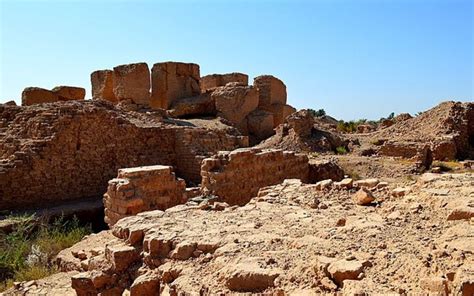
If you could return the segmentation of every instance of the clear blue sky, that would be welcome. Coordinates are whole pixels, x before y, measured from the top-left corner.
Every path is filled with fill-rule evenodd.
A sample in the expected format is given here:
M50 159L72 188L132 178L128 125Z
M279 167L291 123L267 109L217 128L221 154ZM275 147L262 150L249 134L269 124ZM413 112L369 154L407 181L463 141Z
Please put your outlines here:
M251 78L261 74L272 74L282 79L288 87L288 102L298 108L323 108L332 116L347 119L365 118L377 119L392 112L417 112L431 107L444 100L474 101L473 62L473 0L428 0L276 1L64 1L35 1L1 0L1 68L0 103L14 98L19 103L23 87L31 86L51 88L57 85L73 85L85 87L90 98L90 73L97 69L111 68L116 65L144 61L150 64L168 60L200 63L202 75L237 71L249 74Z

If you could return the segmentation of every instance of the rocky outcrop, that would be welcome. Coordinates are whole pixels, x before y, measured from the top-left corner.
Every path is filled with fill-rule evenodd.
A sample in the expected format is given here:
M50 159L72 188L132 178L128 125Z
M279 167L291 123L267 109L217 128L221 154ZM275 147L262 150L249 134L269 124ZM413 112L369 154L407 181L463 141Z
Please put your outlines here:
M319 152L336 151L336 147L347 147L347 143L336 134L332 132L323 129L316 125L314 118L307 110L301 110L292 114L285 119L285 123L276 128L276 134L256 146L258 148L267 149L271 148L295 151L315 151Z
M248 85L248 75L241 73L232 72L234 73L220 74L214 74L203 76L200 81L201 91L204 92L215 87L224 86L228 83L234 82L246 86Z
M197 96L200 94L199 82L200 78L200 72L199 65L191 63L166 62L164 63L158 63L154 64L151 71L152 87L152 92L150 106L153 108L158 108L169 109L176 100Z
M231 83L225 86L216 88L211 94L211 96L215 102L217 113L217 115L223 117L231 122L246 135L248 133L246 117L253 111L256 109L259 103L258 91L253 86L245 86Z
M84 100L85 96L85 89L80 87L66 86L58 86L52 89L53 94L54 93L58 96L58 100L60 101L79 100Z
M425 144L429 145L434 160L446 160L472 158L474 155L474 103L448 102L443 102L437 106L417 116L412 118L406 115L401 115L395 118L395 123L391 126L376 132L372 136L372 142L376 142L380 139L390 139L391 142L398 143L416 143L419 147L423 148ZM386 155L387 149L380 152Z
M2 129L0 140L0 209L18 209L32 206L52 204L91 197L99 198L107 190L107 182L115 177L119 168L133 167L158 164L174 166L178 175L193 183L199 183L201 160L221 150L232 150L246 144L237 131L230 132L226 129L213 129L200 128L184 121L165 120L160 112L127 112L104 100L62 102L23 107L0 105L0 114Z
M27 106L36 104L49 103L61 101L78 100L83 100L85 96L85 89L79 87L67 86L58 86L52 89L54 90L49 90L37 87L28 87L23 90L22 95L22 105Z
M109 101L115 103L119 102L118 101L114 93L113 86L113 70L98 70L91 73L92 97L92 99L100 99Z
M150 100L150 72L147 63L136 63L134 64L129 64L116 66L113 70L113 92L118 101L130 100L136 104L148 105Z
M289 151L273 150L263 151L259 149L239 149L229 152L220 152L211 158L204 159L202 163L201 173L202 179L202 190L205 195L214 195L231 205L242 205L246 203L257 194L259 189L265 186L281 183L284 179L295 178L307 183L309 171L308 159L306 155L293 153Z
M105 220L109 227L115 224L118 220L128 216L132 216L138 213L151 210L164 210L176 205L185 203L187 200L185 193L186 184L184 180L179 178L177 180L171 166L156 165L143 167L120 169L118 171L118 176L108 182L108 187L107 192L104 196Z
M212 97L210 93L206 92L194 97L180 99L173 102L170 107L170 110L168 110L168 114L173 117L182 118L202 117L207 116L215 116L217 112L214 98Z

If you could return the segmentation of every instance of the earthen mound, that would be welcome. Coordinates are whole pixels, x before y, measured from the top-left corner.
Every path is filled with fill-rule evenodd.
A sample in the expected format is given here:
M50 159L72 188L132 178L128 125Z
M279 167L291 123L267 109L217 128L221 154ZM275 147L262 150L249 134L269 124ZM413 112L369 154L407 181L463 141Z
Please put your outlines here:
M335 151L337 147L345 147L347 150L347 143L338 135L315 122L315 120L308 110L301 110L292 114L285 119L285 123L279 125L276 129L276 134L258 145L256 147L265 149L274 148L295 151L299 152L304 151L309 152L313 151L318 152L322 152Z
M374 141L382 139L387 141L384 145L392 145L397 142L397 147L408 142L410 147L420 147L424 149L424 145L428 145L435 160L465 159L474 157L474 103L444 102L433 108L413 118L404 117L404 120L397 121L391 126L379 131L374 134ZM381 149L386 151L394 149Z

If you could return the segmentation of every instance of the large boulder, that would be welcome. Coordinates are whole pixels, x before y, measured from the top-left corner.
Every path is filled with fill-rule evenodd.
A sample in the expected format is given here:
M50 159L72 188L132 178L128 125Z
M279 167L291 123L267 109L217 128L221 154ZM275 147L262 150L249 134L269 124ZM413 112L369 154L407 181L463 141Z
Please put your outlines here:
M158 108L169 109L173 102L179 99L196 96L200 94L199 79L200 81L200 72L199 65L191 63L169 62L165 62L163 63L157 63L153 65L151 72L152 85L151 106L153 108Z
M246 120L247 115L258 107L258 92L253 86L246 86L230 83L225 86L216 88L212 93L211 96L215 101L218 116L220 116L228 120L238 128L245 134L247 134L247 124Z
M248 85L248 75L242 73L238 73L234 72L235 73L219 74L215 74L207 75L201 78L200 82L201 86L201 91L205 91L213 88L221 86L225 86L227 83L236 82L237 82L243 85Z
M146 63L135 63L133 64L127 64L114 67L113 78L113 92L118 101L128 100L132 100L135 104L148 105L150 100L150 74L148 66Z
M280 104L285 105L287 100L287 96L286 87L284 83L279 79L273 76L269 75L262 75L254 78L254 87L258 88L259 94L259 108L270 111L272 111L268 109L274 104Z
M117 99L114 94L113 89L113 70L98 70L91 73L92 95L92 99L100 99L110 101L116 103Z
M23 90L22 95L22 105L25 106L36 104L44 103L48 103L55 102L59 100L57 94L49 90L37 87L28 87Z
M54 88L53 87L52 92L55 93L60 101L79 100L84 100L85 96L85 89L80 87L68 86L58 86Z

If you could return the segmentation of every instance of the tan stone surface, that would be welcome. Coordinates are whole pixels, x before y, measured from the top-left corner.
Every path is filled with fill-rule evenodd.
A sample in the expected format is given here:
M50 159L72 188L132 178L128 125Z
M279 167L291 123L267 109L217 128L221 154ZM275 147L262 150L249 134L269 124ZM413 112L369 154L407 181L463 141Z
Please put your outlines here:
M231 205L240 205L244 204L257 194L259 189L266 186L281 183L284 179L297 178L307 182L309 171L308 159L306 155L298 154L289 151L273 150L247 149L240 149L230 152L220 152L211 158L204 159L202 163L201 172L203 193L216 195L222 200Z
M54 93L52 91L37 87L28 87L23 90L22 95L22 106L27 106L35 104L48 103L55 102L59 100L58 96Z
M4 128L0 140L0 209L18 209L33 206L44 206L61 202L93 197L100 198L107 189L107 182L116 176L119 168L158 164L174 166L178 175L195 184L200 182L201 160L221 150L232 150L244 144L244 139L229 127L217 129L202 127L169 119L165 122L160 114L132 112L125 111L105 101L93 100L89 101L73 101L24 107L0 105L0 114Z
M219 74L212 74L201 77L200 84L202 92L217 87L221 86L225 86L227 83L236 82L245 86L249 85L248 84L248 75L241 73L233 72L235 73Z
M118 101L131 100L136 104L149 105L150 103L150 72L147 63L135 63L133 64L120 65L113 68L113 92Z
M86 92L84 88L71 86L56 86L56 87L52 89L52 92L56 94L58 97L60 101L79 100L84 100Z
M278 126L279 125L284 123L287 116L291 115L292 113L296 112L296 109L289 105L276 103L276 104L269 105L271 106L265 109L272 113L273 113L274 118L274 122L273 126L274 128Z
M227 84L226 86L216 88L211 95L214 100L216 105L217 115L222 117L228 120L238 128L245 134L247 134L247 123L245 119L249 113L255 110L258 106L258 92L254 87L231 84Z
M287 100L286 86L281 80L273 76L269 75L263 75L254 78L254 87L258 89L259 93L259 107L263 109L270 108L274 104L278 104L285 105Z
M119 219L145 211L154 210L163 210L176 205L185 203L187 200L185 192L186 185L184 180L176 177L171 166L156 165L154 166L149 166L119 169L117 178L110 180L106 194L104 194L105 220L109 227L115 224Z
M114 94L113 89L114 86L113 81L113 70L98 70L91 73L92 97L94 99L100 99L105 100L116 103L118 101Z
M274 118L273 114L267 111L256 109L247 115L247 123L249 136L252 137L252 142L257 143L269 137L274 134L273 126Z
M444 174L428 182L420 182L412 186L411 194L401 199L391 197L389 188L374 189L374 194L381 203L376 207L361 207L352 203L351 198L356 189L341 189L332 188L328 191L317 191L314 184L303 184L297 180L287 180L282 183L262 189L258 196L242 207L229 207L222 211L200 209L192 204L179 206L162 211L145 212L119 221L112 231L120 243L107 244L123 246L115 250L140 251L141 256L134 264L124 263L128 272L120 272L113 268L111 257L103 258L100 254L90 259L102 265L93 264L88 272L76 277L84 288L89 287L96 293L109 290L107 278L115 278L115 289L129 290L133 283L158 282L161 293L229 294L239 292L294 295L306 295L369 293L384 295L400 294L419 295L442 292L457 295L471 291L474 272L472 245L473 224L468 221L447 221L445 211L438 205L448 199L462 199L469 195L472 188L473 174ZM400 218L392 219L387 218L396 210ZM450 188L448 195L439 195L442 189ZM336 225L342 219L347 221L342 225Z
M151 106L153 108L160 108L167 109L178 99L193 97L200 94L199 79L200 81L200 72L199 65L191 63L169 62L162 63L157 63L153 65L151 72L152 85Z

